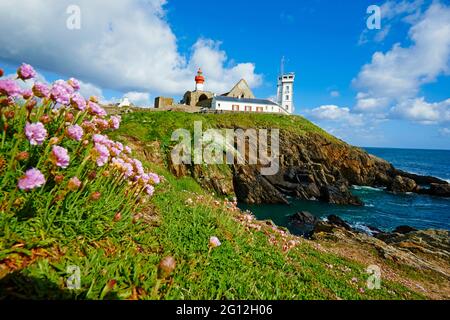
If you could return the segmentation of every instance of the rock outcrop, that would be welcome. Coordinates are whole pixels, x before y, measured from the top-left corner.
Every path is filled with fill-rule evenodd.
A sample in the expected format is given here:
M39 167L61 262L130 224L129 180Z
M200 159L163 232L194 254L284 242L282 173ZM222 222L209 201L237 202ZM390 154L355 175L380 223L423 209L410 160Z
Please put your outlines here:
M286 130L281 130L279 147L280 153L279 171L273 175L261 175L261 165L237 164L231 165L225 170L214 169L214 165L210 166L190 165L172 165L169 158L169 168L176 176L191 175L204 187L211 188L218 194L231 196L235 195L239 201L251 204L266 203L289 203L288 198L293 197L308 200L317 200L335 204L343 204L362 205L362 201L350 193L351 185L381 187L396 193L411 192L440 196L450 196L450 185L445 181L432 177L415 175L398 170L389 163L362 150L322 134L310 132L301 134Z
M351 228L348 224L342 225L342 218L335 222L332 218L325 221L319 221L315 226L312 238L318 240L331 237L335 242L346 242L359 243L376 250L381 258L390 260L396 263L403 264L415 268L432 270L450 280L450 231L446 230L418 230L408 226L402 226L398 227L391 232L379 232L372 236Z

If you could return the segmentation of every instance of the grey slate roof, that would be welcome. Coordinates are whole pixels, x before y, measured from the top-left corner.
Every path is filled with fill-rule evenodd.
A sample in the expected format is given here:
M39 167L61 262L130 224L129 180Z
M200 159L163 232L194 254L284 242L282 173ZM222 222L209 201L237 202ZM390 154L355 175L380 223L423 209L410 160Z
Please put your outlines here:
M241 103L250 103L266 105L272 105L277 106L279 105L270 100L264 99L254 99L242 98L238 98L223 96L217 96L213 98L217 99L215 100L218 101L234 102Z

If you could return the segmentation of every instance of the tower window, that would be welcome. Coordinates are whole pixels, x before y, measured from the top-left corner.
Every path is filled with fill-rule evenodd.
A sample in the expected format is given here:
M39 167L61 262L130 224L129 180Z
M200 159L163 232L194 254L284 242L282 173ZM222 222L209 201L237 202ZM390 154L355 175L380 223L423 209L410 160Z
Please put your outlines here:
M289 95L286 95L285 100L289 100Z

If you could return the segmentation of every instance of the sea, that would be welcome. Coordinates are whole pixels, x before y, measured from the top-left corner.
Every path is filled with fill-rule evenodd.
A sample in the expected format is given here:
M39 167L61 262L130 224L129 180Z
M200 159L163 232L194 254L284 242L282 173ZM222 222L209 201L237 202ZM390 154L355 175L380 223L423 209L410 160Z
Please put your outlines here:
M294 234L302 235L305 231L290 223L289 217L298 211L308 211L320 219L324 219L329 215L333 214L341 217L357 229L370 233L368 226L372 226L388 232L401 225L407 225L419 229L443 229L450 230L450 198L444 198L410 193L404 194L392 194L383 189L361 186L353 186L351 192L363 200L365 206L335 205L312 201L300 200L291 198L289 205L280 204L262 205L255 205L239 204L240 209L249 210L260 220L272 220L275 224L286 227ZM369 153L384 159L393 164L396 168L413 173L434 176L450 182L450 150L395 149L391 148L363 148Z

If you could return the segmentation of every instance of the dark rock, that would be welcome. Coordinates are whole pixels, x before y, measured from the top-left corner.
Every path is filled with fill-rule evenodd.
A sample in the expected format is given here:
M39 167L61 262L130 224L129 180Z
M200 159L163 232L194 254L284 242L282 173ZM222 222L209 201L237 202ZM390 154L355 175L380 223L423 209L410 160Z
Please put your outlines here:
M447 182L438 178L430 176L423 176L406 172L400 170L396 170L396 174L405 177L409 178L413 180L419 185L430 185L434 183L437 184L448 184Z
M412 192L416 190L417 186L416 182L410 178L404 177L397 175L392 182L392 184L388 187L388 191L391 191L395 193L401 193Z
M314 227L313 231L312 233L314 234L323 232L326 233L333 233L335 226L325 221L320 220Z
M380 229L373 226L368 225L366 226L373 235L375 235L380 234L385 232L381 230Z
M331 215L327 217L327 221L325 221L319 220L316 224L313 230L313 234L316 233L322 232L327 233L333 233L335 228L339 228L344 229L350 231L354 231L351 226L342 219L335 215Z
M450 184L442 184L432 183L428 192L431 195L439 196L444 197L450 197Z
M320 200L330 203L337 204L342 204L363 205L363 203L360 199L353 195L352 195L347 186L342 184L338 185L324 186L320 189L321 193Z
M327 218L329 223L336 226L341 227L347 230L353 230L351 226L342 219L339 217L335 215L329 215Z
M412 227L406 225L402 225L395 228L392 232L395 233L406 234L411 232L418 231L418 230Z
M300 226L309 225L314 226L318 221L318 220L315 216L310 213L306 211L301 211L296 213L289 217L289 220L293 223Z

